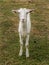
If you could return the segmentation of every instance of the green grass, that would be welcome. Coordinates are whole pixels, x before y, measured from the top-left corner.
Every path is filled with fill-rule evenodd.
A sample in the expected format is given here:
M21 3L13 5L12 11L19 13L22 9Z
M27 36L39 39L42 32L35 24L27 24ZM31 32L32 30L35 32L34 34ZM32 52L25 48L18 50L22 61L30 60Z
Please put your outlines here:
M33 2L31 3L25 2L27 3L17 2L13 1L15 0L0 0L0 65L49 65L49 0L33 0ZM19 21L17 12L15 16L11 11L13 9L17 9L21 7L32 8L36 9L35 10L32 14L31 12L31 20L32 26L30 35L30 39L29 43L30 41L29 45L30 57L28 58L25 57L25 49L24 47L24 52L22 57L20 57L18 56L19 50L19 39L18 30L18 26L19 22L17 21Z

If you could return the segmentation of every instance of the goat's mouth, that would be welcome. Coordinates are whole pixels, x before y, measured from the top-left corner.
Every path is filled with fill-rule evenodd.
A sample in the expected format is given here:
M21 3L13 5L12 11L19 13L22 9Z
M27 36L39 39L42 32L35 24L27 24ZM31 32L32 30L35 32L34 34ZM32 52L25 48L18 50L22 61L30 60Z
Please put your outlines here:
M25 21L25 19L22 19L23 24Z

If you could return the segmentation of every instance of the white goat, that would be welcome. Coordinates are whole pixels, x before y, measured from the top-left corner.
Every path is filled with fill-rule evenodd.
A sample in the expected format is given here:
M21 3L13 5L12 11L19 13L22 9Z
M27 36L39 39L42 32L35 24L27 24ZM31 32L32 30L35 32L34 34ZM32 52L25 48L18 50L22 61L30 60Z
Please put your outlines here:
M20 44L20 49L19 56L22 56L23 50L23 40L25 36L26 44L25 42L26 52L26 57L29 57L29 52L28 48L29 42L29 36L31 28L30 13L31 12L34 10L32 9L21 8L18 10L12 10L13 14L14 13L18 12L19 14L19 18L20 18L18 31L19 32Z

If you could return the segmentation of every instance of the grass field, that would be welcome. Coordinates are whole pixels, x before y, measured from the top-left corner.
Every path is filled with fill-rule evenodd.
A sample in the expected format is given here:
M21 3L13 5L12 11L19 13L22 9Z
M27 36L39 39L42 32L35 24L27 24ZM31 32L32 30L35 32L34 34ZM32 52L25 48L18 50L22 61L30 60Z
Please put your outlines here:
M49 65L49 0L32 0L34 1L30 3L28 2L22 2L24 3L20 2L16 2L13 0L0 0L0 65ZM17 12L15 15L10 11L13 9L17 9L21 7L32 8L36 9L35 10L32 14L31 12L31 20L32 26L30 36L30 42L29 40L30 44L29 45L30 57L28 58L25 57L25 49L24 47L24 52L22 57L20 57L18 56L19 50L19 40L18 29L17 31L19 22L18 16Z

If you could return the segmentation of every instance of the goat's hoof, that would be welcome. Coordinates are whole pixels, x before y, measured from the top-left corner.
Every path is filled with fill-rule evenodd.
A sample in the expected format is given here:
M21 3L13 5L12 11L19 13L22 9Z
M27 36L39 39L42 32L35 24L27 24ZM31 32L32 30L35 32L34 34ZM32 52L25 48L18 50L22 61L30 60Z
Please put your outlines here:
M30 57L28 56L30 55L26 55L26 58Z
M19 56L22 56L21 52L20 54L19 52Z

